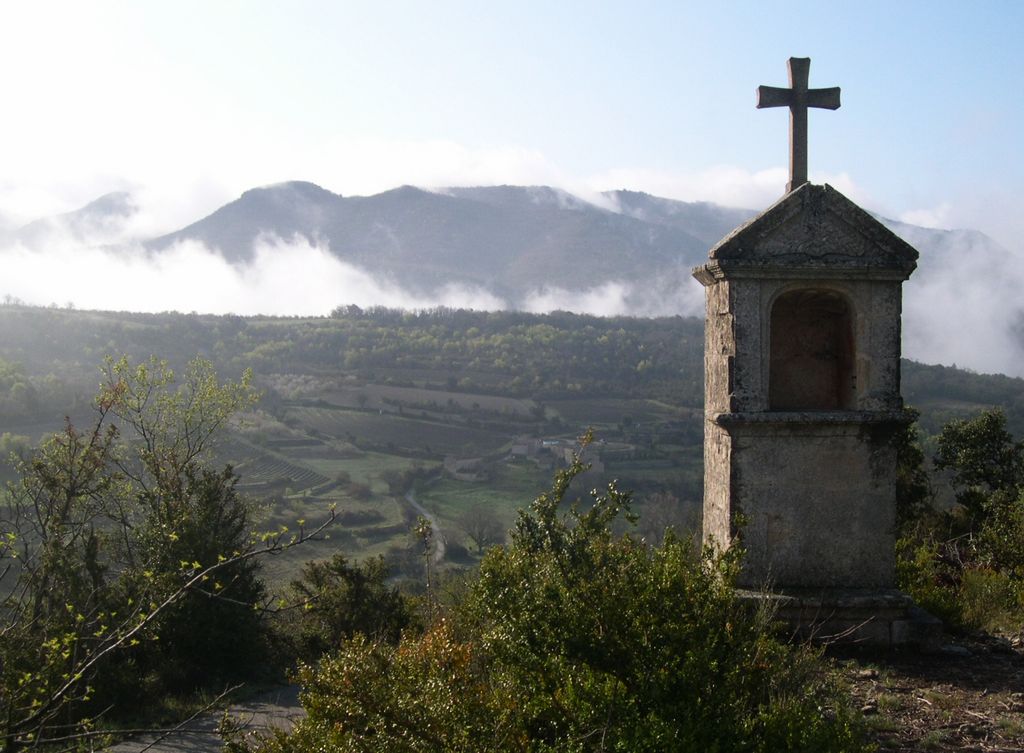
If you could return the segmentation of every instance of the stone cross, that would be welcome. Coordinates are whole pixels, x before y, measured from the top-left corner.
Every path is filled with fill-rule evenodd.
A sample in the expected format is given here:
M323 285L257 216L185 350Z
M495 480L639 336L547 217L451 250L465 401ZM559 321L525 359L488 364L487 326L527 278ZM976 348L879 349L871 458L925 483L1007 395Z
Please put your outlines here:
M808 89L810 58L790 58L788 62L789 71L790 89L759 85L758 92L757 108L764 108L786 106L790 108L791 117L790 140L790 181L786 188L788 193L807 182L807 108L812 107L834 110L840 108L840 87Z

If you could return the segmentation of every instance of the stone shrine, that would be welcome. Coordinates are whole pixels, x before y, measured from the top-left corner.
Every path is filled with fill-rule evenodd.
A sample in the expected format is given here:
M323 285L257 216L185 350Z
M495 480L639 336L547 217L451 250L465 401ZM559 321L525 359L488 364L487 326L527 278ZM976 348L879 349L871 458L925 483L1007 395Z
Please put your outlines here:
M891 438L906 422L900 390L901 286L916 267L917 251L832 187L806 183L806 106L839 106L839 90L806 90L808 60L790 60L793 89L760 96L761 106L788 104L802 130L791 129L791 180L784 198L719 242L693 274L706 288L705 408L703 537L723 549L738 536L746 552L738 586L752 590L746 598L771 598L779 616L799 632L843 636L883 645L929 642L937 624L895 589L895 491L896 451Z

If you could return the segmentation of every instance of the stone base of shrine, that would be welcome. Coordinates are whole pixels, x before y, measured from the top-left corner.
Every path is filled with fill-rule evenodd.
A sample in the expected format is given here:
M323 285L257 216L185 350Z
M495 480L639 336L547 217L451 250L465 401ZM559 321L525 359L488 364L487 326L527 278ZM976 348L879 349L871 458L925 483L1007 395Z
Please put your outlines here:
M897 590L823 589L780 589L772 592L738 591L739 599L753 609L766 610L787 634L795 640L808 640L821 644L861 645L874 648L918 650L924 652L938 651L941 646L943 630L942 622L916 605L909 596Z

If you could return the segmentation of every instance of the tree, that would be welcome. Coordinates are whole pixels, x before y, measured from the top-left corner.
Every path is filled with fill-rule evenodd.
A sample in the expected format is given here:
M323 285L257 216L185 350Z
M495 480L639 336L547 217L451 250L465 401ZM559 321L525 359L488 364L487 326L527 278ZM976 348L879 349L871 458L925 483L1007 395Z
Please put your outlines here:
M983 412L973 419L952 421L944 427L937 440L938 449L935 459L936 469L952 471L958 502L963 506L975 526L980 523L985 514L986 500L994 493L1000 492L1015 496L1024 486L1024 442L1015 441L1006 428L1005 414L1000 410L992 409Z
M969 547L959 547L958 559L1024 580L1024 442L1016 441L1006 428L1005 414L998 410L988 410L969 420L959 420L948 423L938 437L935 463L937 468L951 470L957 500L965 512L965 521L953 521L952 528L963 536Z
M134 683L137 698L140 674L123 670L145 665L166 672L168 663L155 660L161 652L179 659L198 648L208 657L246 639L238 604L251 613L261 590L252 564L259 555L300 543L307 535L288 537L283 533L253 537L247 530L246 507L234 491L234 476L229 468L218 474L205 466L215 435L233 413L256 400L248 373L238 382L220 382L209 363L198 358L189 365L180 382L166 364L154 359L134 367L125 359L107 362L92 424L84 431L69 423L19 464L20 480L7 488L7 504L0 508L0 530L7 532L0 547L0 574L6 587L0 607L0 750L7 752L88 735L88 710L105 707L125 691L118 678ZM212 647L199 634L213 625L229 640Z
M295 654L306 661L315 661L325 654L338 648L346 640L360 633L372 639L396 644L402 631L414 625L413 609L397 588L387 586L388 570L382 558L369 559L359 564L351 564L339 553L329 560L307 562L301 569L300 577L291 583L291 601L299 607L283 613L280 622L280 630L294 647Z
M251 678L266 663L268 647L265 622L260 609L266 601L266 590L260 575L260 563L255 557L227 564L168 606L152 631L157 640L144 642L130 654L137 677L128 677L124 689L129 695L138 688L138 675L148 679L150 684L169 693L186 693L200 687L225 684ZM183 567L187 573L252 548L253 527L250 504L238 495L235 486L238 479L229 465L219 472L203 468L188 468L182 495L168 505L158 507L160 514L148 519L139 535L139 551L155 576L167 579L161 588L167 591L180 587ZM146 591L147 579L135 570L136 581L124 585L129 593ZM176 532L174 538L164 535L169 530Z
M931 511L934 500L934 494L929 476L924 464L925 456L920 443L920 436L917 424L920 413L916 409L907 407L904 411L907 421L894 437L893 441L896 451L897 468L896 473L896 524L899 531L906 532Z
M898 505L898 519L903 535L898 544L899 555L898 568L899 583L922 605L954 626L973 629L998 629L1007 625L1019 625L1024 612L1024 443L1015 440L1006 428L1005 414L997 410L988 410L971 419L950 421L936 438L935 468L948 471L958 504L953 510L936 510L929 499L913 504ZM906 496L906 485L898 485L898 503ZM920 453L901 456L920 461Z
M460 526L476 547L478 555L482 555L485 548L497 544L503 544L505 540L505 528L493 510L489 507L476 503L467 508L460 520Z
M650 544L660 544L669 530L676 536L681 538L694 535L694 531L699 530L699 520L696 516L696 506L684 504L677 495L667 490L661 490L648 495L643 501L637 523L637 533Z
M354 751L668 751L860 751L846 705L827 681L809 650L785 646L773 639L766 620L738 604L728 583L736 568L735 553L717 557L671 535L656 549L631 537L612 534L613 520L628 512L629 496L613 485L565 513L559 511L573 478L584 470L578 461L519 517L508 548L490 548L463 604L434 620L422 636L405 635L397 646L356 635L316 667L304 666L298 671L307 715L290 734L280 733L255 745L234 739L227 750L277 753L319 750Z

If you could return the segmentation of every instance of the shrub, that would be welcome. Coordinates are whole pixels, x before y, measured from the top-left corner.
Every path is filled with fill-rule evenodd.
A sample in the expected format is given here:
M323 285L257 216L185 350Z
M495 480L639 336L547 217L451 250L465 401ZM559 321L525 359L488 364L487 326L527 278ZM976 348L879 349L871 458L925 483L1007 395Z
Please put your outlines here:
M359 564L351 564L340 554L329 560L307 562L302 568L300 577L291 583L291 600L301 608L283 613L277 627L294 656L313 662L323 655L340 647L345 640L361 633L373 640L395 643L403 630L413 626L413 608L398 590L387 585L388 570L382 558L371 559Z
M706 751L833 751L861 749L848 710L809 649L788 647L775 640L766 621L740 607L729 584L736 568L736 555L715 556L671 535L655 550L630 536L614 537L611 524L628 509L629 497L612 486L593 497L587 510L575 505L565 514L558 512L572 478L583 470L578 461L520 516L508 548L491 548L465 599L421 636L406 635L396 646L356 636L317 666L303 666L299 673L307 715L289 736L281 733L255 746L264 753L322 750L351 751ZM246 747L236 739L228 749L238 751Z
M202 687L216 687L257 676L267 660L266 625L260 610L266 594L257 559L249 559L230 564L199 586L191 589L167 609L154 628L155 641L143 643L134 653L141 673L150 676L154 692L188 693ZM178 587L190 571L180 574L181 563L196 563L206 567L233 553L251 547L252 528L249 504L236 493L237 477L229 466L219 473L204 469L187 471L185 489L173 505L166 501L163 506L168 519L150 520L145 540L150 566L169 580L168 588ZM175 540L169 540L163 532L174 522Z
M255 558L302 543L303 533L285 541L284 534L255 538L249 530L248 506L237 494L232 469L215 472L208 465L213 440L232 414L256 401L248 373L238 382L220 382L209 363L196 358L178 380L166 363L154 359L134 367L126 359L109 361L90 427L80 431L67 420L63 431L50 437L18 465L19 481L8 485L0 510L0 574L7 577L0 599L0 749L89 747L102 726L138 711L151 712L168 694L247 677L262 665L263 627L257 610L264 596Z
M1020 581L1004 573L997 572L987 568L967 569L963 574L959 588L960 609L966 626L991 630L1020 630L1020 616L1024 607L1024 586Z
M969 420L955 420L947 424L937 438L936 468L949 470L958 505L950 511L938 511L929 504L904 505L899 519L903 535L898 544L898 582L919 604L956 628L995 630L1018 627L1024 617L1024 474L1024 445L1007 432L1003 413L990 409ZM923 456L919 451L901 456L901 462L909 457L920 476ZM917 443L910 432L908 447Z

